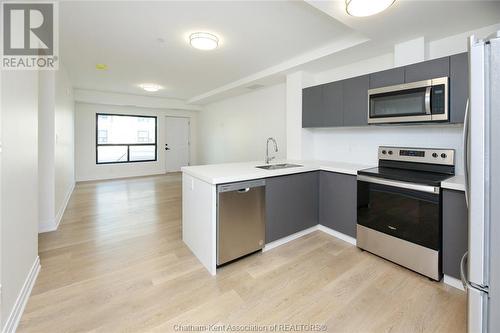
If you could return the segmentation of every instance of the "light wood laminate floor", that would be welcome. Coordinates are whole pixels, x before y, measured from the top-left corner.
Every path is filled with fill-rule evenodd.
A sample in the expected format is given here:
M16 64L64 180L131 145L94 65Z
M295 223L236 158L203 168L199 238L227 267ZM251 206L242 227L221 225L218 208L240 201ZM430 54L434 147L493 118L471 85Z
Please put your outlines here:
M463 292L428 279L368 253L360 251L356 247L318 231L264 253L253 255L219 269L217 277L210 276L181 240L181 178L178 174L77 184L58 231L40 235L39 248L42 268L17 332L168 332L176 330L176 325L221 324L326 324L328 332L465 332L466 297Z

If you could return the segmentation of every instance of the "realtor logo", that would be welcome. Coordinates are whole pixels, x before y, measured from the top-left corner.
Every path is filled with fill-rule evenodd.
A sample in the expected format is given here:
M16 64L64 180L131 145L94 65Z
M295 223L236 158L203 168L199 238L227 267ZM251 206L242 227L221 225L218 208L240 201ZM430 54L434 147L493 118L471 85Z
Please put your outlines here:
M57 3L53 2L38 2L34 3L18 2L2 2L2 35L3 39L2 46L2 54L1 69L36 70L42 69L51 70L58 68L58 29Z

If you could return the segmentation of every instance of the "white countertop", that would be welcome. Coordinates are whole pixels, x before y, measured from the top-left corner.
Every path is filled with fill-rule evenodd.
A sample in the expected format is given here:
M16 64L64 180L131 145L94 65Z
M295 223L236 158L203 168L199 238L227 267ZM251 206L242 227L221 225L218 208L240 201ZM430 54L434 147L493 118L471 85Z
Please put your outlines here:
M273 170L264 170L255 167L266 164L261 161L217 164L183 167L181 171L210 184L219 184L263 178L320 170L352 175L356 175L358 170L370 168L375 166L347 163L343 162L321 161L312 161L283 160L274 162L271 164L284 163L298 164L302 167L296 167ZM457 175L446 180L441 183L442 188L460 191L465 191L465 179L463 175Z
M346 163L342 162L320 161L302 161L289 160L285 161L273 161L272 164L283 163L299 164L302 167L296 167L273 170L264 170L255 167L266 164L261 161L204 165L183 167L181 171L210 184L218 184L257 179L298 173L322 170L352 175L356 175L358 170L369 168L374 166Z
M464 175L457 175L455 176L450 178L442 182L441 185L442 188L460 191L465 191L465 179Z

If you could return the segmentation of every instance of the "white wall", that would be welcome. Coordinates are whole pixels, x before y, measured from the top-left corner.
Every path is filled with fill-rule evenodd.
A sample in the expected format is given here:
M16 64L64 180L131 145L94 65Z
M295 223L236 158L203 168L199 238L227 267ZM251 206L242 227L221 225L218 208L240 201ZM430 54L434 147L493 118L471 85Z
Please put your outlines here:
M436 58L448 56L459 53L468 51L468 37L473 34L480 38L484 38L496 31L500 31L500 23L482 28L476 30L458 34L434 41L429 42L426 50L427 52L427 58L431 59Z
M12 324L9 319L26 280L32 268L37 267L38 233L38 143L37 133L38 123L37 117L38 103L38 71L3 71L2 76L2 131L2 181L1 186L2 209L1 213L2 227L1 255L2 273L1 313L2 329L8 323Z
M191 119L191 143L190 152L191 164L195 164L197 161L196 157L197 153L196 139L197 131L197 111L174 110L170 110L129 106L122 106L84 103L78 102L75 105L75 162L76 180L81 181L141 176L165 173L165 116L172 116L187 117ZM154 162L145 162L121 164L96 164L96 152L95 125L96 113L124 114L157 116L158 134L158 160Z
M341 161L369 165L377 165L377 158L378 146L383 145L409 147L442 148L448 148L455 149L457 153L456 159L457 163L457 173L464 173L461 162L462 158L462 125L444 125L406 126L374 126L354 128L320 129L314 130L314 155L316 159Z
M65 68L61 62L58 71L41 71L39 77L39 89L38 146L39 152L38 159L39 171L38 175L39 179L39 232L44 232L56 230L61 220L66 205L75 183L74 166L74 103L71 83Z
M55 195L55 171L54 167L55 159L55 124L54 120L55 116L55 81L56 71L40 71L39 78L38 122L38 173L39 185L38 189L39 197L39 230L42 231L55 229L55 205L54 201Z
M55 94L54 131L52 136L54 141L54 167L55 172L54 189L54 201L55 219L57 225L60 221L70 195L71 195L75 182L75 159L74 148L75 144L74 133L74 108L73 89L66 70L64 66L60 64L59 69L56 73L55 82Z
M276 156L283 159L286 155L286 93L285 83L272 86L267 87L238 96L229 98L221 101L206 105L204 110L199 113L199 163L207 164L246 161L265 160L266 138L273 137L277 140L279 151Z

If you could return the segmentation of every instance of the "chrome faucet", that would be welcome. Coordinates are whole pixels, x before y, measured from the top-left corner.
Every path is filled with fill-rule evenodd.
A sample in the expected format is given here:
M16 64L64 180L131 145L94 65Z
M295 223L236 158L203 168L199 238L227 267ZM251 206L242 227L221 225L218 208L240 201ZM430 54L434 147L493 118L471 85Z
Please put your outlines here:
M275 156L271 157L269 157L269 144L270 140L272 143L273 141L274 147L275 152L278 152L278 146L276 141L273 137L269 137L267 140L266 145L266 154L265 163L268 164L269 164L271 160L275 159Z

